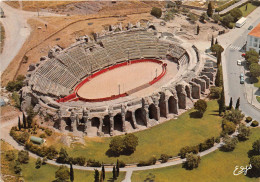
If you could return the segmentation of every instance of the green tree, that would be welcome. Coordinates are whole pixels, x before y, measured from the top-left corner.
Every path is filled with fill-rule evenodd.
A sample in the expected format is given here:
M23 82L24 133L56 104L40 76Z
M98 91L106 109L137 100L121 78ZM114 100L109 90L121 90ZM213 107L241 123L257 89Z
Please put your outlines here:
M74 173L72 163L70 163L70 181L73 182L74 180Z
M247 51L245 55L245 59L249 59L250 57L254 57L258 58L259 56L259 55L254 49L250 49L252 50Z
M225 137L223 141L224 141L225 144L221 147L222 150L227 152L232 151L235 149L237 142L238 144L238 140L235 136L234 138L230 137Z
M254 142L252 146L253 150L253 151L256 155L260 155L260 138Z
M113 175L113 179L114 181L117 177L116 178L117 174L116 176L116 169L114 165L113 167L113 172L112 170Z
M220 16L218 14L214 14L212 17L212 18L216 24L217 23L220 21Z
M102 164L102 179L105 180L105 171L104 164Z
M248 63L251 64L256 63L257 64L259 60L259 58L254 56L250 56L247 60Z
M209 2L207 12L207 14L210 18L213 14L213 9L212 4L213 3Z
M225 111L225 97L224 92L224 88L223 86L220 98L218 101L219 107L219 115L221 115L221 113Z
M20 163L24 163L25 164L29 162L29 155L28 151L22 150L18 152L18 160Z
M252 165L252 169L254 173L258 176L259 176L260 172L260 155L256 155L258 156L252 156L250 159L250 164Z
M56 158L56 157L58 154L58 152L52 144L49 148L48 146L47 153L47 158L51 160L55 158Z
M197 26L197 35L199 35L200 30L200 26L198 24Z
M252 63L249 67L250 73L253 77L257 77L260 76L260 65L257 63Z
M35 164L37 169L41 167L42 163L41 159L42 158L38 157Z
M31 105L27 110L27 117L26 121L28 125L28 128L31 128L33 120L33 118L34 118L36 114L33 110L33 108Z
M188 17L191 23L195 23L198 19L197 16L192 13L190 13L189 12Z
M232 96L230 99L229 106L229 110L231 110L233 105Z
M227 134L230 135L234 133L236 129L236 125L232 122L231 121L223 120L222 122L223 134Z
M216 43L212 46L212 49L211 47L212 52L215 52L217 54L222 53L224 50L224 48L220 45ZM216 40L217 42L217 39Z
M16 160L14 164L14 170L15 174L20 174L22 170L21 165L21 163L20 162Z
M94 175L94 182L99 182L99 171L96 169L95 168Z
M42 165L45 165L47 161L47 157L45 157L47 156L43 157L42 161Z
M232 12L230 13L233 18L234 16L234 21L236 22L241 16L242 18L242 11L238 8L236 8L230 11Z
M124 141L122 137L118 136L114 137L113 137L110 142L109 147L109 148L114 155L119 155L123 152L124 148Z
M221 57L221 52L218 52L217 55L217 65L220 65L222 60Z
M103 182L104 181L103 178L103 171L101 171L100 173L100 177L99 180L100 178L99 182Z
M245 10L246 12L247 10L247 5L246 3Z
M210 98L215 99L219 99L221 92L222 89L219 87L214 86L210 87Z
M116 175L118 178L120 170L119 165L118 159L117 158L116 169Z
M196 111L197 109L201 117L203 117L203 115L207 108L207 104L205 100L199 99L194 105L194 109L195 107Z
M236 124L239 124L240 122L244 117L244 116L241 112L240 110L236 109L231 109L231 110L226 112L224 116L224 118L230 121L231 121Z
M8 150L5 155L5 158L9 161L13 161L15 158L15 154L13 150Z
M138 145L138 137L137 137L133 134L126 134L123 140L124 152L127 153L133 153L136 149L136 148Z
M235 109L239 109L240 103L240 96L237 100L236 104Z
M57 171L55 173L55 177L57 181L62 182L67 182L69 180L70 176L69 170L68 169L65 165L61 165Z
M250 128L249 128L245 125L244 124L240 124L238 130L239 135L238 133L238 139L241 140L247 140L249 137L251 133Z
M61 148L59 153L59 157L57 158L57 162L60 163L68 163L69 161L69 157L66 150L67 149Z
M216 38L215 43L216 44L218 44L218 40Z
M153 7L151 11L151 15L155 16L156 18L160 18L162 14L162 12L161 8L155 7Z
M222 21L224 25L228 26L229 27L231 22L234 22L234 17L229 14L225 16L224 15L223 21Z
M209 19L207 14L204 12L203 12L200 17L200 21L204 23L206 19L207 21Z
M186 153L186 163L185 161L184 166L186 169L190 169L190 170L194 168L197 168L200 162L200 156L197 155L192 153L188 153L187 155Z
M18 115L18 129L21 130L21 126L20 117Z

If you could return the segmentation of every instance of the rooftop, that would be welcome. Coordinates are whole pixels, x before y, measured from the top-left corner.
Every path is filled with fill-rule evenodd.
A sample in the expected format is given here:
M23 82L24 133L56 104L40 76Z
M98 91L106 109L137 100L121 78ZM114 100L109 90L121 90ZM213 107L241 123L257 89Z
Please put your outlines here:
M249 34L249 35L257 37L260 37L260 22Z

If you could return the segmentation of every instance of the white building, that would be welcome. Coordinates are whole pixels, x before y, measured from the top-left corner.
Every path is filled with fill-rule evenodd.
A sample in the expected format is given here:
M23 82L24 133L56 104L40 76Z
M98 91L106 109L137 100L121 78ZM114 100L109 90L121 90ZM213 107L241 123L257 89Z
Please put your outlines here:
M247 39L246 51L248 51L252 49L253 49L260 54L260 23L248 34Z

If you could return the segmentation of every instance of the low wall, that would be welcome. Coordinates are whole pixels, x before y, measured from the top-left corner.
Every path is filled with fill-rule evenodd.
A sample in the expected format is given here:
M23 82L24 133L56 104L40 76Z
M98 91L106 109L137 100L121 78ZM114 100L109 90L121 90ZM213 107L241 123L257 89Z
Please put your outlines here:
M99 102L113 100L118 98L127 96L128 94L128 92L116 95L111 95L113 96L103 98L91 99L84 98L78 95L77 92L80 88L82 86L93 78L94 78L106 72L120 67L125 66L129 64L133 64L147 62L153 62L158 64L162 64L163 70L161 74L148 83L149 85L152 85L157 82L166 74L166 70L167 64L162 62L163 61L152 59L142 59L138 60L134 60L128 61L111 66L107 68L102 69L91 75L86 78L75 87L74 92L74 93L58 100L57 99L58 104L60 102L75 101L82 100L80 101L91 102ZM143 85L146 85L147 83L146 84Z

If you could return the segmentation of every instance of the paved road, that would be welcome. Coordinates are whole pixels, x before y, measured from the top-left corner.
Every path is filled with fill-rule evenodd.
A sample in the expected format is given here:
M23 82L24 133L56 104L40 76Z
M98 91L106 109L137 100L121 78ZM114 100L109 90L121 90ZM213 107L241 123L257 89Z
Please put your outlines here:
M30 26L26 23L28 19L33 17L37 18L38 16L37 12L32 12L24 11L10 7L5 3L1 1L0 2L0 6L3 10L6 16L5 18L0 18L1 23L2 22L5 29L5 34L6 38L5 39L3 51L1 55L0 56L0 74L5 70L11 61L12 61L19 51L30 34L31 30ZM46 12L41 12L40 15L43 16L65 16Z
M222 56L223 70L224 82L226 101L227 105L231 96L235 105L236 101L240 96L240 107L243 112L246 116L250 116L255 119L260 119L260 110L250 104L246 98L247 94L253 94L246 92L245 85L240 84L239 76L242 72L244 75L244 70L242 66L237 66L237 60L242 58L241 57L242 52L240 50L246 43L247 34L251 31L247 29L251 25L256 26L260 21L260 6L254 12L249 15L246 24L240 28L236 28L232 30L228 33L222 36L218 37L218 40L225 50Z

